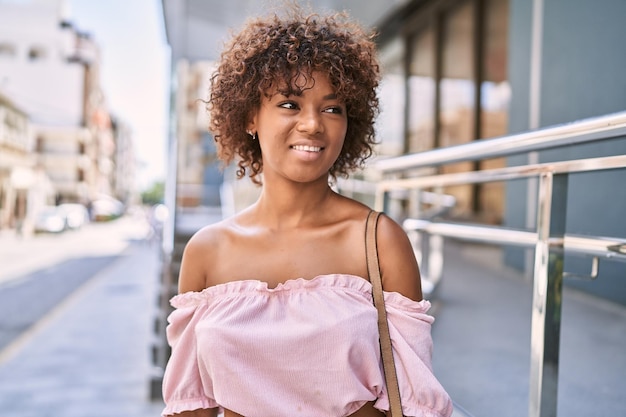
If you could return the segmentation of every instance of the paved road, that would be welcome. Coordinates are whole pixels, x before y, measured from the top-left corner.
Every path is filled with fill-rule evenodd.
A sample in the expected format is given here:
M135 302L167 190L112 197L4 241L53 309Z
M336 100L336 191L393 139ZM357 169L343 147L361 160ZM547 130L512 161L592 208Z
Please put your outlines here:
M36 323L80 286L89 280L99 271L104 268L116 259L119 255L104 255L106 256L78 258L66 260L56 265L30 273L21 278L9 282L0 287L0 351Z
M163 404L149 401L148 386L151 369L150 348L158 287L159 264L157 246L142 239L146 236L146 226L142 218L124 218L112 223L92 225L77 233L20 240L8 235L0 236L0 249L5 265L7 248L15 257L9 268L2 268L0 289L1 307L17 319L11 341L0 352L0 416L23 417L102 417L123 416L138 417L159 416ZM38 257L34 248L47 251L45 256Z

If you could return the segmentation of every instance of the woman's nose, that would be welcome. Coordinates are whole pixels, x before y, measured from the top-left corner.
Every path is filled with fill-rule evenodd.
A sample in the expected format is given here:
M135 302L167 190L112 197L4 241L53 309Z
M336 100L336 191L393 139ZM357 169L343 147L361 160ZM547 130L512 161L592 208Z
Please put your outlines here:
M313 110L308 110L306 111L302 111L300 115L300 119L298 121L298 130L303 133L306 133L311 135L323 132L323 125L320 116L321 116L317 111Z

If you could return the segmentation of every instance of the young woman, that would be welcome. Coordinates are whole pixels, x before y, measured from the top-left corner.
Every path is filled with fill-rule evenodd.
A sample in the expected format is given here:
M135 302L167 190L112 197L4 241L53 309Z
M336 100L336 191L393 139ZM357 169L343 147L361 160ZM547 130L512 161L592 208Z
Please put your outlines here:
M176 309L169 318L168 338L173 350L164 378L165 415L216 416L221 408L225 417L306 417L383 416L389 407L382 369L376 313L366 264L365 225L369 207L333 192L328 182L360 166L371 153L374 142L373 122L378 110L377 89L379 74L372 37L342 14L305 16L297 9L282 17L274 15L249 21L225 49L213 79L208 107L221 158L227 163L238 158L238 177L248 175L263 188L256 203L233 217L200 229L186 245L179 281L179 294L171 300ZM419 270L407 236L399 225L383 214L378 223L377 242L388 317L405 416L448 417L452 411L451 400L432 373L429 303L422 299Z

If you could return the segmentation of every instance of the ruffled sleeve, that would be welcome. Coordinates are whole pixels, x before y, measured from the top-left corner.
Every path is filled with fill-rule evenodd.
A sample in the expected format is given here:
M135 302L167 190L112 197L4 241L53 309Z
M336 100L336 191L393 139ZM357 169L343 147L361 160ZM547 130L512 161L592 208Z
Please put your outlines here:
M426 313L430 307L430 303L423 299L420 303L409 299L397 293L385 293L385 301L395 363L399 383L402 406L404 416L435 417L449 417L453 411L453 406L450 397L434 375L432 368L432 358L433 344L431 334L431 328L434 318ZM388 410L390 405L386 393L375 402L375 407L381 410Z
M196 325L202 314L202 306L193 301L194 294L190 293L176 296L172 300L172 305L177 308L168 316L167 338L172 350L164 375L163 386L163 398L166 406L161 415L167 416L186 411L201 409L214 408L218 406L214 400L207 395L207 384L203 384L197 360L197 342L195 332Z

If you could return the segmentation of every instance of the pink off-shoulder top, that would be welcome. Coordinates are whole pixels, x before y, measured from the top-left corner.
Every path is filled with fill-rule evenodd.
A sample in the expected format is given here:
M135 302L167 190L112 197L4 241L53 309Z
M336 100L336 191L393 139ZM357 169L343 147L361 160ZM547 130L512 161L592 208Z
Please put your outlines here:
M389 406L382 367L378 336L377 313L372 301L372 286L365 278L349 275L336 274L307 279L291 280L269 289L267 283L255 280L236 281L210 287L200 292L190 292L174 296L170 303L176 308L168 319L167 338L173 350L164 375L163 391L165 403L164 416L195 409L222 407L248 417L345 417L355 412L367 402L374 401L377 409L388 410ZM397 293L384 292L384 296L398 377L404 416L447 417L451 415L453 407L449 396L433 374L431 364L432 347L431 328L434 318L426 314L431 304L427 301L416 302Z

